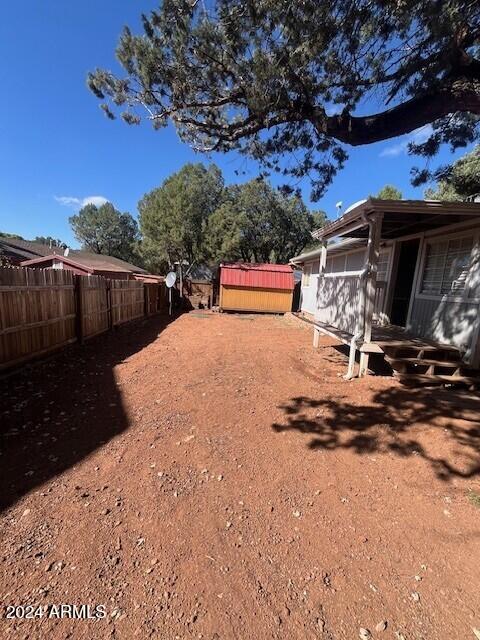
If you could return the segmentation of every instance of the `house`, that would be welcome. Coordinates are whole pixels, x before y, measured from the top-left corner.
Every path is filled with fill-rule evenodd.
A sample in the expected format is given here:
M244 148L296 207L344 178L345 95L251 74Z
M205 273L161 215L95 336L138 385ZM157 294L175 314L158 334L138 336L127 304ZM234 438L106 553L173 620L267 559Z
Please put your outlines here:
M135 265L111 256L92 253L86 251L70 249L66 251L59 247L51 247L45 244L18 239L1 237L0 242L0 249L9 262L15 266L20 266L32 268L41 268L64 269L70 270L79 275L100 275L115 279L133 279L142 275L146 275L147 271Z
M21 262L25 260L41 256L47 255L52 252L52 248L44 244L11 237L6 237L0 236L0 253L5 257L9 264L16 266L20 266ZM63 252L63 249L59 248L55 248L56 251Z
M113 257L90 253L85 251L69 250L67 257L61 253L51 253L48 255L22 261L20 266L32 268L40 268L65 269L70 270L79 275L100 275L112 279L135 279L136 276L148 273L143 269L127 262Z
M303 269L301 297L301 311L312 319L315 327L315 343L320 332L331 334L350 347L348 378L354 376L355 352L360 351L359 376L367 373L370 353L382 353L403 379L429 377L438 381L446 381L453 376L468 379L472 368L480 365L479 329L480 319L480 202L396 201L369 198L354 205L338 218L312 234L321 243L319 248L291 259L292 265Z
M294 285L293 271L291 265L271 264L233 263L221 263L220 268L220 282L219 307L221 311L228 310L255 312L285 313L291 311Z

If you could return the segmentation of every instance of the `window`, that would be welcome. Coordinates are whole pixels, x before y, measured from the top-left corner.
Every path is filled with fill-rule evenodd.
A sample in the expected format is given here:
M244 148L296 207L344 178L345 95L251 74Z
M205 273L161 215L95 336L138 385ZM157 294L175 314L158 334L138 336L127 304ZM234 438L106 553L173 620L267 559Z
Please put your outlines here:
M467 276L469 271L473 241L471 236L452 240L428 243L421 286L421 293L436 295L449 294L455 295L462 292L465 288Z
M365 258L365 254L364 250L359 252L351 253L346 256L345 271L347 272L356 271L360 271L364 268Z
M389 261L390 254L389 250L385 251L381 251L379 255L377 270L377 281L387 281L387 276Z
M303 276L303 286L306 287L310 286L310 279L311 275L312 267L311 265L305 265Z
M364 267L364 251L354 253L334 255L327 258L326 267L326 273L341 273L358 272Z

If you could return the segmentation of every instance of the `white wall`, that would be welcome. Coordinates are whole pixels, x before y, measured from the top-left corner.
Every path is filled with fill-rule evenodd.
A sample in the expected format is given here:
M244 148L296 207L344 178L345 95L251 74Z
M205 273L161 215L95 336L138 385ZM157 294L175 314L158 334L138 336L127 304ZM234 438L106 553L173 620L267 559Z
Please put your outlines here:
M301 311L314 315L316 310L316 301L318 285L319 257L304 264L301 287L301 303L300 307Z
M353 291L351 280L353 276L358 276L364 267L366 250L362 248L354 250L327 256L327 260L325 273L326 283L325 292L319 291L319 258L304 263L304 271L302 279L301 311L317 316L321 306L322 311L322 321L326 322L327 315L331 321L334 316L338 320L342 313L342 305L345 304L345 300L338 305L339 309L335 308L335 301L330 293L341 283L348 283L347 291ZM388 279L390 271L389 267L391 249L387 247L382 249L380 253L379 269L377 280L383 283ZM332 306L330 311L325 307L327 298ZM379 301L383 306L384 296ZM326 282L330 280L338 280L338 282ZM381 288L385 291L385 285ZM350 320L347 325L351 325Z

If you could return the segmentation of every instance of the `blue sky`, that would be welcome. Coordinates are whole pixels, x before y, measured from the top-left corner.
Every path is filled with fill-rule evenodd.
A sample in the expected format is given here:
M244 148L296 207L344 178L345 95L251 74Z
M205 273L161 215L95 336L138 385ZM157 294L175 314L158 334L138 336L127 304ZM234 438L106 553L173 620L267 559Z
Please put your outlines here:
M24 0L3 5L0 26L0 78L3 98L0 103L0 230L16 233L28 238L43 234L59 237L73 246L77 246L67 219L86 199L99 196L109 199L119 209L137 215L136 204L143 194L160 184L169 175L189 161L209 161L206 157L196 154L179 141L173 129L154 131L146 122L139 127L128 126L121 121L108 121L99 109L99 101L86 89L86 73L98 66L116 70L114 50L122 25L127 24L138 30L140 13L156 6L154 0L83 0L79 2ZM409 182L409 169L415 162L404 153L408 136L369 146L350 150L350 160L321 201L311 207L325 209L333 218L337 201L342 200L345 206L379 190L385 183L394 183L409 198L422 197L423 189L414 189ZM240 181L235 170L247 170L241 181L257 176L256 165L234 154L215 156L227 182ZM303 185L304 199L309 203L309 184L306 180ZM445 149L437 161L448 161L452 157Z

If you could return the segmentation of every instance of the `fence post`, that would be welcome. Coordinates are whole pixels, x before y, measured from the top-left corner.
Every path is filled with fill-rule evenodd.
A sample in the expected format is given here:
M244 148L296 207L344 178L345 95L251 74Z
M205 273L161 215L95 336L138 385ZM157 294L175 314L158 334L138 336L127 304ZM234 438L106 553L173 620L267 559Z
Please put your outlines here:
M75 287L76 317L76 327L77 339L80 344L83 344L83 296L82 291L83 285L82 280L82 276L78 275L74 275L75 281Z
M106 279L106 290L107 306L107 310L108 326L109 330L112 330L113 326L112 303L111 285L111 281L110 279Z

